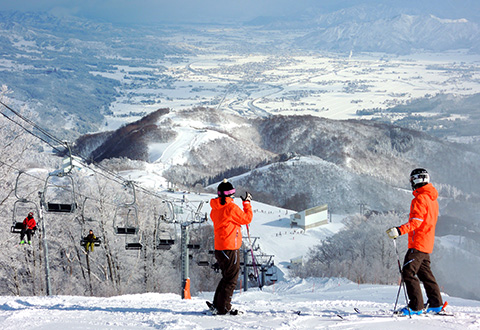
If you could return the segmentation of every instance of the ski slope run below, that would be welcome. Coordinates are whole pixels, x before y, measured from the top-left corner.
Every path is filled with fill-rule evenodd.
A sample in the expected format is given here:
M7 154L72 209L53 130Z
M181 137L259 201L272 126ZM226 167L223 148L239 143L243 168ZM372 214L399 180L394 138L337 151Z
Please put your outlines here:
M443 296L450 303L446 310L454 316L431 316L393 317L390 311L393 307L397 291L397 286L359 285L343 279L322 279L294 280L286 282L280 282L261 291L252 289L247 292L236 291L233 298L233 305L246 313L236 316L212 316L205 313L207 308L204 300L212 300L213 292L206 292L189 300L182 300L178 294L161 294L153 293L119 296L107 298L95 297L62 296L40 297L0 297L0 328L4 330L15 330L24 328L57 330L72 329L259 329L420 329L480 329L480 302ZM361 310L362 314L355 313L354 308Z

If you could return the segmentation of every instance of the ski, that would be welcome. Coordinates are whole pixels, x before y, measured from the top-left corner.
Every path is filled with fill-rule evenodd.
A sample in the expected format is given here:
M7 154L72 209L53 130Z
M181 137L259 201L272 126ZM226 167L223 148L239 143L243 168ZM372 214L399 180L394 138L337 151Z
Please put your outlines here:
M331 311L322 313L310 312L304 312L300 310L293 310L289 312L291 312L297 315L302 316L312 316L324 318L331 318L332 320L338 318L341 320L348 320L350 316L355 315L352 313L337 311Z
M357 314L359 314L373 317L382 316L388 316L405 317L410 315L401 313L400 310L392 311L380 310L373 312L366 313L355 307L354 310ZM426 313L426 309L420 314L413 314L413 312L410 316L454 316L454 314L452 313L447 313L444 309L448 306L448 302L445 302L442 307L442 308L439 312L433 313Z
M216 315L221 315L223 314L218 314L218 312L216 308L211 301L206 301L206 303L209 309L208 311L204 312L204 314L215 316ZM242 311L235 309L231 309L231 311L224 315L230 315L234 316L237 315L244 314L244 311Z

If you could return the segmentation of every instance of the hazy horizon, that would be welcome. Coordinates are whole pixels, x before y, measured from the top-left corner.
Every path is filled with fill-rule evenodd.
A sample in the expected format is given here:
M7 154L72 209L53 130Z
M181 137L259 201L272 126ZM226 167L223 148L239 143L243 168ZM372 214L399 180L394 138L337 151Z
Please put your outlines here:
M480 2L472 0L457 1L453 0L443 0L439 1L429 0L420 2L411 0L407 0L400 3L392 3L387 0L328 0L324 1L308 0L262 0L258 1L246 0L240 2L232 0L219 1L215 0L196 1L192 0L180 0L175 2L162 0L140 0L136 1L124 0L88 0L80 2L72 0L47 0L43 1L27 0L16 2L0 0L2 10L49 12L58 15L70 15L116 23L214 23L243 22L262 16L290 17L307 13L312 11L327 12L362 4L368 4L377 5L382 4L407 9L413 12L422 11L445 18L465 18L480 21Z

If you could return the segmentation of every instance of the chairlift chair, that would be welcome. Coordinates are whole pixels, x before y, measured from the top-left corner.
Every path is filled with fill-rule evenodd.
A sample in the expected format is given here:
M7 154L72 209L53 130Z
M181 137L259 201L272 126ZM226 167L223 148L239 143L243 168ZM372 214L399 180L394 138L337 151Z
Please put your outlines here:
M100 246L102 242L101 237L95 234L96 233L100 232L98 221L93 218L88 216L88 212L86 212L86 208L91 203L87 203L88 197L85 197L81 209L81 233L80 246L85 247L88 242L86 238L90 230L92 230L96 238L93 240L94 246ZM94 212L89 211L92 213Z
M140 242L140 239L138 235L133 238L127 238L127 236L125 236L125 250L140 250L144 247L143 246Z
M13 216L12 218L13 222L10 230L12 234L13 233L18 234L22 232L23 228L23 220L27 215L27 214L33 210L35 213L34 217L39 215L39 213L37 204L35 202L24 199L19 199L14 203L13 212ZM36 219L37 225L38 227L38 219ZM35 232L35 230L32 230L33 235Z
M101 242L101 237L95 236L97 237L93 240L94 246L100 246L102 241ZM82 237L80 243L80 244L82 247L86 247L86 244L89 242L84 238L86 237Z
M44 189L41 202L46 212L63 213L75 213L77 206L75 199L75 190L74 181L71 174L58 171L49 174L45 182Z
M11 232L17 234L21 233L23 229L23 221L30 211L34 211L34 217L36 217L37 225L38 227L39 218L38 220L39 213L39 209L38 204L30 200L25 197L32 193L31 191L25 195L20 194L20 177L27 172L21 170L18 174L16 179L15 184L14 194L17 199L14 203L13 210ZM35 230L31 231L34 235Z
M125 204L117 206L114 217L113 223L114 233L118 235L136 235L139 229L138 226L138 211L135 205L129 205Z
M175 240L173 239L159 239L156 247L157 247L157 249L165 250L169 250L171 247L171 246L175 244Z
M156 249L163 250L167 250L171 249L171 246L175 244L175 231L176 233L175 227L176 221L175 210L172 202L166 201L164 202L167 204L168 212L159 216L156 220L155 240L156 244ZM173 224L174 227L173 232L173 236L171 230L166 230L161 228L163 223L167 223L169 227Z
M143 245L139 242L126 242L125 247L126 250L141 250L143 247Z

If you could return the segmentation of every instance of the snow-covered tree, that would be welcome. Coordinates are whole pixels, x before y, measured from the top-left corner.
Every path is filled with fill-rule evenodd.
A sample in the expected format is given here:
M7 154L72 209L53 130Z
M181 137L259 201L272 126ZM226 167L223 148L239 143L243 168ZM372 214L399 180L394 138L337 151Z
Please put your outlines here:
M366 217L358 215L348 218L345 223L345 227L338 233L325 239L322 243L310 249L304 265L292 270L293 275L304 277L344 277L359 283L369 283L388 284L397 283L399 276L397 257L393 244L385 233L386 229L402 222L407 216L394 213L386 213L382 214L372 214ZM406 240L398 240L399 251L405 251Z

